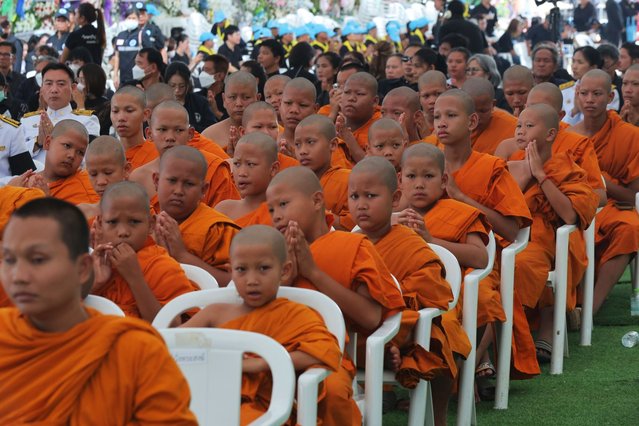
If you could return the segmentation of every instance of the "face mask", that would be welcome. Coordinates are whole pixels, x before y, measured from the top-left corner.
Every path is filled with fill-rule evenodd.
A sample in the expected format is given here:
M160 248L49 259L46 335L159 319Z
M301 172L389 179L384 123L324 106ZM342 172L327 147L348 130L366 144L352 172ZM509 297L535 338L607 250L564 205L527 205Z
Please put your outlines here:
M132 75L134 80L143 80L146 74L144 70L145 69L143 69L137 65L135 65L132 70Z
M39 87L42 87L42 77L43 79L41 72L38 72L35 76L35 78L36 82Z
M4 101L6 98L6 96L4 91L0 91L0 103Z
M81 92L83 92L85 88L85 85L81 83L78 83L77 86L77 90Z
M214 76L204 71L201 71L198 77L199 82L201 87L203 88L207 88L211 86L211 85L215 83L215 79Z
M69 67L73 72L77 77L77 74L80 68L80 66L76 64L68 64Z
M169 52L168 53L168 57L170 58L174 58L174 57L176 53L174 50Z
M132 20L128 19L123 22L123 26L124 30L129 31L130 31L137 28L138 26L138 22L136 18L136 20Z

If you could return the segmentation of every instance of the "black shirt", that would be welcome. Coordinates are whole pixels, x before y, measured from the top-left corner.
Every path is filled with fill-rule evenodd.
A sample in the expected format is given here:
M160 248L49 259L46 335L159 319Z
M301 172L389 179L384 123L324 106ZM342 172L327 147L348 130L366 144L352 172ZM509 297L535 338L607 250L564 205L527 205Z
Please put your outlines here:
M551 31L543 26L543 24L538 24L528 30L526 34L526 39L531 42L531 48L534 49L535 45L541 42L548 41L553 41L553 39Z
M186 93L184 106L188 113L189 117L189 123L196 131L200 133L208 127L216 122L216 119L208 103L207 98L191 93Z
M83 26L69 35L66 41L66 46L69 50L73 50L74 48L82 46L88 49L93 59L93 63L100 65L102 62L103 51L102 46L102 41L99 36L98 31L93 25L88 24Z
M49 46L53 47L57 51L59 55L63 52L65 45L66 41L68 38L70 34L69 32L65 32L60 36L56 33L48 39L47 44Z
M502 53L510 53L514 48L512 37L510 32L506 31L498 40L493 46L497 52Z
M22 82L26 80L25 76L19 73L14 71L10 71L5 77L6 82L9 87L9 90L13 97L22 100L25 100L18 96L20 86Z
M573 15L573 22L576 30L580 32L584 32L590 30L593 24L596 20L596 13L595 8L592 3L588 2L584 8L579 5L575 7Z
M487 8L481 3L471 10L471 17L475 17L480 14L484 15L487 21L486 34L493 37L494 32L494 28L497 22L497 11L495 7L491 5ZM488 16L491 12L493 15L492 19L488 19Z
M230 49L226 43L225 43L219 48L217 53L227 58L232 65L239 70L241 61L242 61L242 57L246 52L239 45L235 46L233 50Z
M471 22L467 21L462 17L453 17L444 24L443 24L439 32L439 40L442 40L446 35L456 33L465 37L469 42L469 49L473 54L478 53L483 53L486 47L484 37L478 26Z

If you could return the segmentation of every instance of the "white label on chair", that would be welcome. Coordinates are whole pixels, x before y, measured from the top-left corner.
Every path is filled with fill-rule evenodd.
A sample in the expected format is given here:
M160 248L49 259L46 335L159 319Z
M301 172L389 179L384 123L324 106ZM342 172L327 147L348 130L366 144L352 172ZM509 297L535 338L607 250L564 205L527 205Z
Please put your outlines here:
M175 349L170 352L177 363L182 365L189 364L201 364L207 362L207 350L203 349Z

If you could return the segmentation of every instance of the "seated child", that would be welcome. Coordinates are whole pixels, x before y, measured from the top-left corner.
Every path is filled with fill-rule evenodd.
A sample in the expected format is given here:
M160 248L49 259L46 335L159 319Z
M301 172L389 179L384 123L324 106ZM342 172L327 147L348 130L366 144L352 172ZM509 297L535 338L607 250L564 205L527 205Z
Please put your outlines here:
M285 85L292 79L285 75L274 75L267 80L264 86L264 99L268 104L272 105L277 114L277 118L278 122L282 121L282 118L280 114L280 109L282 97L284 90Z
M394 89L387 93L383 100L381 107L381 111L382 117L391 119L400 123L407 135L409 146L418 143L422 138L422 132L426 133L427 125L423 110L422 112L418 92L406 86L402 86Z
M295 131L298 124L305 118L316 113L318 106L316 102L317 95L315 86L307 79L299 77L288 82L284 88L280 110L280 114L282 119L281 123L284 128L279 137L278 144L283 153L290 156L295 156L294 145Z
M395 168L398 173L401 169L401 163L402 155L407 145L408 141L405 131L397 121L389 118L381 118L371 125L368 133L369 143L367 153L371 156L377 156L386 158Z
M284 298L277 298L277 292L281 282L289 279L293 269L291 261L287 259L287 249L284 237L274 228L262 225L255 225L244 229L235 236L231 245L231 263L232 277L243 304L213 304L194 315L183 327L211 327L256 332L273 338L288 350L295 369L299 374L310 367L320 367L335 371L339 370L341 355L337 340L327 329L321 317L310 308ZM260 357L246 357L243 362L243 374L241 424L248 424L266 412L270 402L271 379L268 366ZM320 406L326 402L320 397Z
M133 316L152 322L160 307L179 295L198 289L187 278L179 263L172 258L165 249L156 244L151 237L155 219L150 214L149 199L143 188L132 182L121 182L108 187L100 202L100 215L96 218L100 239L92 254L94 260L95 280L92 293L110 299L122 309L127 316Z
M157 331L140 320L101 314L82 305L82 287L90 279L93 267L91 257L88 253L89 241L88 225L81 211L69 203L53 198L43 198L29 202L15 212L5 229L2 242L2 280L4 288L16 308L0 309L0 383L0 398L0 423L5 424L94 424L118 424L149 423L197 425L196 419L189 409L190 393L188 385Z

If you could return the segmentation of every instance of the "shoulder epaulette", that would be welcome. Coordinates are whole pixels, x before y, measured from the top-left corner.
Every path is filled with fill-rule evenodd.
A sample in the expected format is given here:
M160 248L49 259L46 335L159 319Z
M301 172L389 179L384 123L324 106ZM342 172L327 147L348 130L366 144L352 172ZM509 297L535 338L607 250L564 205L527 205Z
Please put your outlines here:
M93 110L80 109L76 109L72 111L73 114L78 115L89 116L93 114Z
M20 126L20 122L12 119L3 115L0 115L0 120L16 128Z
M616 90L617 86L614 84L611 85L611 90Z
M42 112L42 110L39 110L35 111L29 112L23 115L23 118L28 118L33 116L38 115Z
M563 83L559 85L559 89L562 90L573 86L577 83L574 81L568 81L570 82Z

